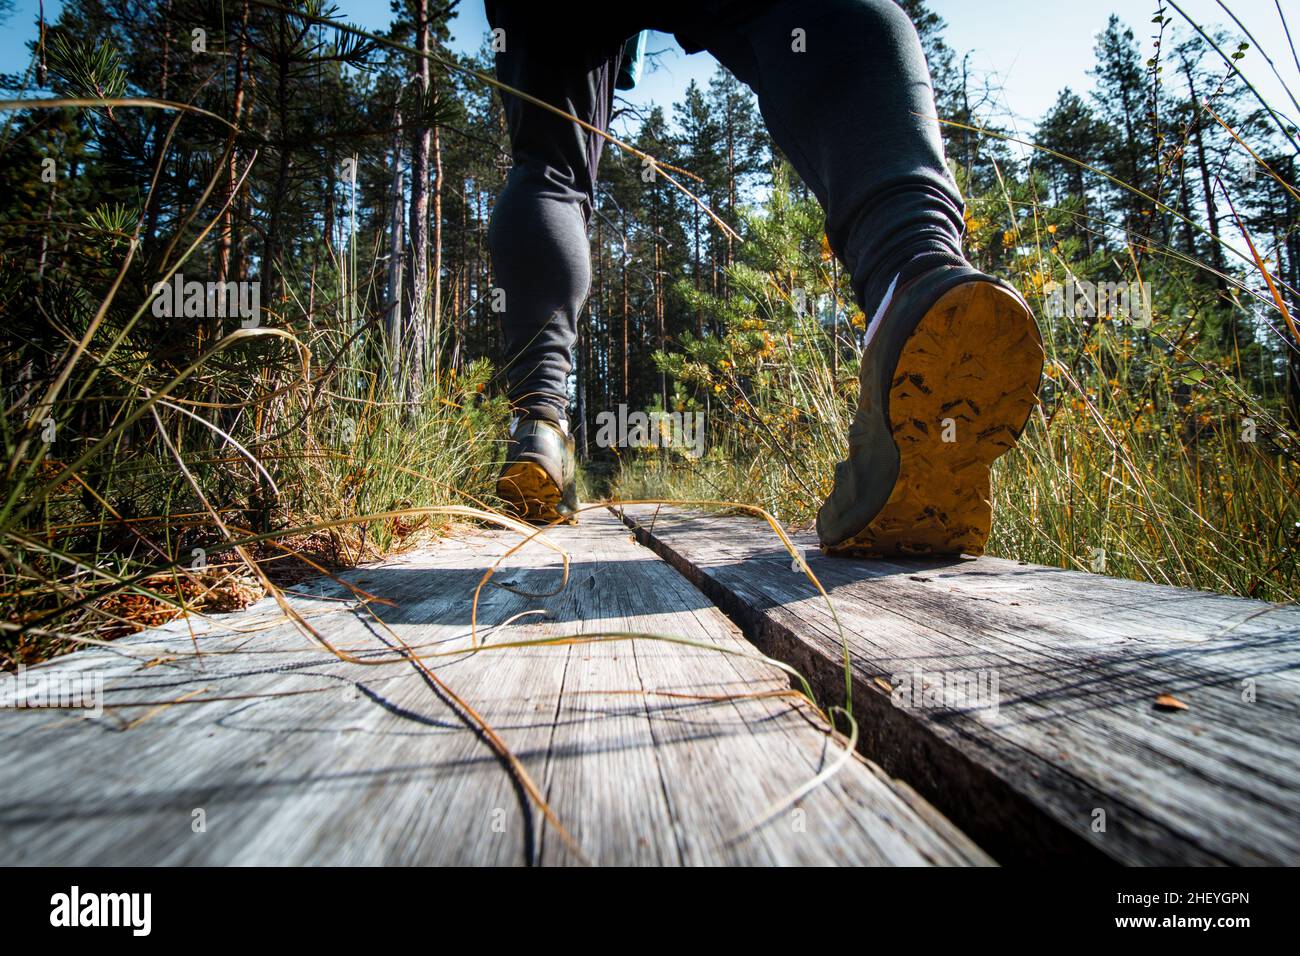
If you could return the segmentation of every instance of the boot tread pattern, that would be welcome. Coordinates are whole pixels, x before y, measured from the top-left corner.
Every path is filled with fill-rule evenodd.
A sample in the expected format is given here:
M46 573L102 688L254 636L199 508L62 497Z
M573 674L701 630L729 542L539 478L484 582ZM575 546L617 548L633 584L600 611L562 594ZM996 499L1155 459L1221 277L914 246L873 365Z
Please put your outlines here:
M1014 293L988 282L970 282L949 291L928 311L904 346L889 392L889 422L900 459L899 477L886 504L861 532L827 551L852 556L950 554L982 555L991 529L990 470L992 463L1015 444L1035 404L1044 356L1040 334L1029 310Z

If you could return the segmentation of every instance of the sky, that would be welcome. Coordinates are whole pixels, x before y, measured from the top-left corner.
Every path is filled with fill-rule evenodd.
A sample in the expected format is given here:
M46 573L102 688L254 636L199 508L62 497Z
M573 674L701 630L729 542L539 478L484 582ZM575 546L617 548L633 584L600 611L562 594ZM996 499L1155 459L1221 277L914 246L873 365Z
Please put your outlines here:
M973 74L989 78L1001 95L995 119L1026 135L1066 85L1081 93L1090 89L1094 36L1103 29L1111 12L1117 13L1132 27L1146 50L1157 0L930 0L930 7L947 21L946 40L959 56L968 55ZM716 67L708 54L686 55L668 34L652 34L647 49L663 52L627 99L639 107L656 102L668 107L680 98L691 79L704 83ZM1263 44L1293 92L1300 98L1300 70L1293 61L1273 0L1226 0L1228 6ZM0 72L21 73L27 64L26 42L33 37L38 0L15 0L15 11L0 27ZM453 47L466 53L477 50L488 30L481 0L462 0L452 25ZM364 28L383 28L390 20L389 0L334 0L345 18ZM1257 52L1251 51L1241 68L1275 107L1290 106L1284 90ZM1218 0L1176 0L1178 5L1203 24L1232 25ZM1290 22L1300 44L1300 3L1283 0L1294 13ZM54 20L61 5L60 0L45 0L46 17ZM1172 7L1166 12L1179 19Z

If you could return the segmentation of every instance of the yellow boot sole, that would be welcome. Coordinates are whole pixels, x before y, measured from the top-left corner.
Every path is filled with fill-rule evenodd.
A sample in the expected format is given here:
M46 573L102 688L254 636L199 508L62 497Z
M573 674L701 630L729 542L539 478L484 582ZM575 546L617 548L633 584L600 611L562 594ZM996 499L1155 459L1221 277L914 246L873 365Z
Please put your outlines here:
M576 523L576 518L562 513L558 510L562 497L560 489L540 465L530 462L517 462L510 465L498 479L497 493L517 516L528 522L538 524L549 524L563 520L568 523Z
M889 423L900 460L898 479L885 505L861 532L826 551L838 555L871 557L938 554L983 554L991 530L990 467L1018 439L1036 402L1044 355L1041 337L1031 313L1015 294L991 282L968 282L948 291L925 315L903 347L889 391Z

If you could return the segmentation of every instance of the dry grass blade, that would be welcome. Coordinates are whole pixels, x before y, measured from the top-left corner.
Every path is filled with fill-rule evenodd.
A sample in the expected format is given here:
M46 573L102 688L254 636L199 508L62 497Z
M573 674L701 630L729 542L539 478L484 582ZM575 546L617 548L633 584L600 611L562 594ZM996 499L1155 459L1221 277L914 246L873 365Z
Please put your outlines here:
M752 822L734 831L724 839L724 844L733 844L745 838L764 826L785 810L793 806L809 793L829 780L855 758L858 741L858 725L850 712L841 707L832 707L829 712L841 714L850 725L850 733L833 762L815 776L789 794L775 801ZM836 738L832 723L828 732L829 739Z
M1296 344L1300 346L1300 334L1284 299L1280 293L1274 280L1243 223L1227 190L1223 187L1222 191L1238 228L1259 272L1264 279L1275 304L1291 333Z
M0 99L0 110L49 109L58 109L72 107L110 108L118 106L160 109L190 113L214 120L234 130L238 129L235 125L222 117L209 111L187 104L152 98L82 98L61 97L41 99Z

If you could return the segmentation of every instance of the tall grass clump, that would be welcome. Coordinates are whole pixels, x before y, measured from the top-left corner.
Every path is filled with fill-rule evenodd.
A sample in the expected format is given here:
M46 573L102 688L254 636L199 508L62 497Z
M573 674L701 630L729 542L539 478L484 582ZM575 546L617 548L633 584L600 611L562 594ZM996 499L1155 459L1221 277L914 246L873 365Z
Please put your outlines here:
M420 508L481 502L489 495L506 411L502 400L487 397L491 369L482 362L423 378L419 388L392 374L375 328L378 303L356 294L355 264L344 257L300 287L304 291L263 305L263 322L245 329L237 319L204 328L154 316L145 271L132 256L131 222L112 234L93 222L75 226L79 253L100 265L66 282L58 273L38 280L10 255L0 258L0 312L8 316L2 357L4 469L0 479L0 659L8 666L34 662L87 640L108 639L192 611L231 609L260 597L267 587L388 552L447 524L422 517ZM407 514L371 521L365 516L396 511Z

